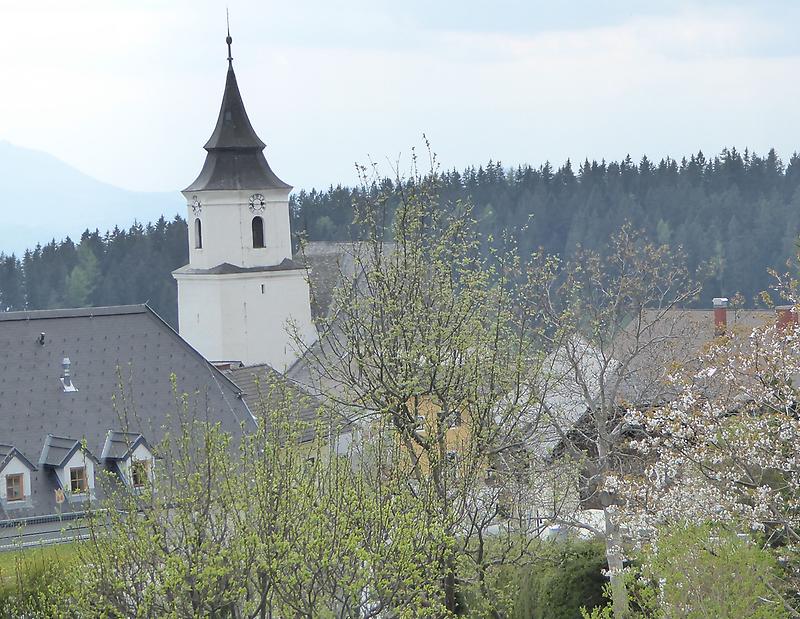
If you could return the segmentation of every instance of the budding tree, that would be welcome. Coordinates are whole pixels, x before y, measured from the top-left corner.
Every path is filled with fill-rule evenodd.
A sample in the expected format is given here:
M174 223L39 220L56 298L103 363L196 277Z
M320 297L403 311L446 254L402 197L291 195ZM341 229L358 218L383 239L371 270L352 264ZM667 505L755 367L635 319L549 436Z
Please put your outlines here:
M365 240L351 248L352 269L339 273L342 284L334 296L331 314L322 321L322 340L305 352L316 389L329 404L343 408L359 425L366 444L381 434L402 447L397 459L385 466L405 472L407 490L424 498L431 515L445 527L450 543L440 584L448 611L455 612L466 598L483 600L485 615L502 616L507 596L501 581L501 567L525 559L541 528L530 508L541 483L525 450L526 435L534 425L525 414L537 397L530 377L538 371L541 359L533 345L533 326L521 304L515 287L520 278L519 260L512 254L486 253L487 240L480 237L469 204L443 202L438 194L439 178L434 162L430 170L388 183L365 177L356 209Z
M160 456L150 481L142 488L132 488L112 474L107 478L108 498L93 511L88 523L89 539L79 545L74 569L50 591L61 594L52 604L71 616L142 617L200 617L262 619L269 617L447 617L443 597L430 580L443 572L441 557L448 557L448 538L421 498L411 495L391 476L376 484L371 472L352 467L348 458L339 458L326 438L327 417L321 416L312 441L300 441L308 435L308 423L298 421L297 389L276 395L286 382L264 387L264 399L250 404L258 417L257 429L233 438L188 409L185 395L177 393L180 413L172 432L154 447ZM61 615L33 614L21 606L15 613L29 617Z

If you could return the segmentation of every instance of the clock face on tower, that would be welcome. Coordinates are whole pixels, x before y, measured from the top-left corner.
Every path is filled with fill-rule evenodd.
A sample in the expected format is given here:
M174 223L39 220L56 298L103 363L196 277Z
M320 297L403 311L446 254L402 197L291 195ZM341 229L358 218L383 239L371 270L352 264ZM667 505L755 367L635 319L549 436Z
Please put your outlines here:
M250 196L249 201L249 208L251 212L256 213L264 213L266 203L263 195L257 193Z

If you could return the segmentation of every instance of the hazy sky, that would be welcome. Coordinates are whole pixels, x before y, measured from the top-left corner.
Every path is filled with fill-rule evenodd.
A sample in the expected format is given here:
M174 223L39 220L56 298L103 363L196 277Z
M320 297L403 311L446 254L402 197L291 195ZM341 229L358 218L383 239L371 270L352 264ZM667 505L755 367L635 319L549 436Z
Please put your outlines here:
M394 160L427 134L445 167L482 163L491 158L509 164L602 158L679 156L700 149L714 154L727 144L763 151L774 145L785 158L800 146L800 2L708 2L536 1L332 0L230 0L234 64L251 120L267 147L267 157L278 175L298 188L354 181L353 162ZM133 190L183 189L201 169L204 144L215 122L225 77L225 1L204 0L38 0L34 2L0 0L0 139L49 152L96 178Z

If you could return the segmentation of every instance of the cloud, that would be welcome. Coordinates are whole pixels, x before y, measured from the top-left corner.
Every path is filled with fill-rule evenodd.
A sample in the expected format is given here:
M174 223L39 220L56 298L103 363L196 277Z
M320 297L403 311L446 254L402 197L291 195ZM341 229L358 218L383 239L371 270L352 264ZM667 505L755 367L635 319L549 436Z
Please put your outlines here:
M457 9L446 3L331 2L267 3L231 1L235 66L251 118L268 147L268 155L277 172L298 188L354 181L353 162L405 151L427 131L446 165L460 166L499 158L508 163L632 155L679 155L701 148L714 152L728 143L765 149L773 144L785 153L796 148L799 56L798 42L787 36L780 3L755 7L749 3L649 3L647 12L631 10L631 3L599 2L584 11L561 8L544 15L539 3L466 4ZM46 150L101 179L134 189L176 189L191 181L203 161L202 145L214 124L224 81L224 5L218 1L113 3L83 0L68 4L47 0L43 3L13 5L8 36L0 38L0 54L15 61L7 64L0 89L12 95L0 98L0 138Z

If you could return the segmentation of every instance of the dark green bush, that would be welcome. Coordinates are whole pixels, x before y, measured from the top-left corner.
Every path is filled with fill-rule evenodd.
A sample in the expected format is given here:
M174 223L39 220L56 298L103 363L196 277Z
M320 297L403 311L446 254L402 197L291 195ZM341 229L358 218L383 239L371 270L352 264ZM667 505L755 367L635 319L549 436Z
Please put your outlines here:
M604 546L598 542L571 541L562 543L554 543L547 556L521 571L519 575L519 592L514 608L513 619L574 619L580 616L580 607L590 609L604 604L603 589L606 579L603 575L603 570L607 569Z

